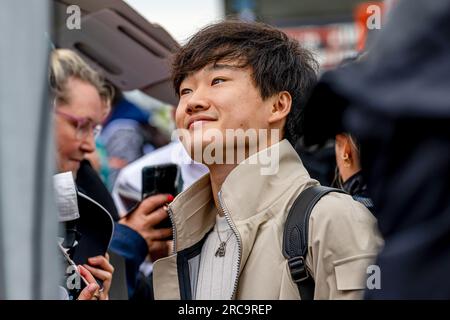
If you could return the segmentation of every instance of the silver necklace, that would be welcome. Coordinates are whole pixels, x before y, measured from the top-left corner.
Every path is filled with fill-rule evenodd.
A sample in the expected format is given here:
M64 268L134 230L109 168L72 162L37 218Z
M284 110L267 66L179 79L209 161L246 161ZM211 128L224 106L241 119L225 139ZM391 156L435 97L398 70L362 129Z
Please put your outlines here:
M231 232L227 239L224 241L220 238L220 234L218 230L217 229L217 234L220 242L219 246L215 253L215 256L218 257L224 257L225 255L226 250L226 246L228 241L231 237L233 233Z

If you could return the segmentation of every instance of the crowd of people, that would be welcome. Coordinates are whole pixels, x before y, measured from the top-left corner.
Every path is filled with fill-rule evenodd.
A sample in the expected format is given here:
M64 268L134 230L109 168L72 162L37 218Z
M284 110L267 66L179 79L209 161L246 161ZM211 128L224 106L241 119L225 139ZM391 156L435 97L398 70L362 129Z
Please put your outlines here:
M156 143L144 153L142 129L150 115L125 101L119 92L70 49L54 49L50 61L49 83L52 92L57 164L57 175L70 172L72 179L60 179L56 199L59 204L71 203L77 213L69 219L65 213L67 205L58 206L62 233L60 243L62 261L76 270L61 277L61 298L82 300L133 299L269 299L450 298L449 286L443 278L450 263L447 238L450 234L448 192L449 171L447 85L450 50L447 42L450 4L439 0L432 4L420 0L414 7L402 2L376 45L362 57L318 77L318 66L311 52L276 28L261 23L226 20L204 27L174 54L172 67L173 85L180 102L173 108L176 127L172 142L163 145ZM315 154L302 157L298 145L325 145L334 140L334 159L325 165L336 173L329 185L343 190L331 189L309 208L299 236L285 239L285 225L294 203L306 192L320 186L320 174L308 169ZM142 198L142 168L174 162L180 169L182 191L178 194L161 193ZM113 162L114 186L106 186L94 162L101 125L108 125L131 109L134 113L121 122L122 127L106 136L121 148L106 148L106 155L126 162ZM412 17L419 9L426 22L412 31L398 23ZM285 246L306 247L301 256L287 259L283 252ZM379 266L381 283L368 287L369 269ZM169 217L172 228L159 228L158 224ZM303 286L312 288L311 295L303 293Z

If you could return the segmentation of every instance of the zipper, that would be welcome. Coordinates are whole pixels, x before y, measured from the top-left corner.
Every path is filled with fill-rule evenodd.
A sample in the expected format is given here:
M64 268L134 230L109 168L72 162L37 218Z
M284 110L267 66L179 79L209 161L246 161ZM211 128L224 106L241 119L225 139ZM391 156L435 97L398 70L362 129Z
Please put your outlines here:
M237 239L238 247L238 256L236 272L237 272L235 279L233 290L230 299L233 300L233 298L236 292L238 284L238 278L241 260L242 250L242 242L239 233L236 228L230 217L229 212L224 203L222 197L222 191L219 191L218 196L219 203L221 211L223 212L227 222L231 228Z
M176 238L177 240L176 233L176 229L173 216L173 212L170 206L171 205L166 206L168 207L167 211L172 224L173 240L173 249L172 253L175 254L177 252L176 249Z

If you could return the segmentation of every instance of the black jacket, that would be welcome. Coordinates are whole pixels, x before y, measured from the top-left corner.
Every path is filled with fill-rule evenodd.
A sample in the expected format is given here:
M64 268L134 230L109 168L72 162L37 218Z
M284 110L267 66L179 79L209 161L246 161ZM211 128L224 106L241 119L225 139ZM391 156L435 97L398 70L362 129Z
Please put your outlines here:
M361 162L371 195L375 205L380 230L385 240L385 245L376 262L381 269L381 289L367 291L366 297L373 299L403 299L450 298L450 282L447 277L450 266L450 35L450 2L446 0L400 1L380 35L362 61L325 74L311 97L305 116L307 142L315 143L341 130L354 134L361 145Z
M123 299L127 297L136 299L135 295L138 295L140 299L152 299L152 293L148 280L139 273L139 267L144 261L148 253L148 247L146 242L142 236L134 230L126 226L115 222L114 231L109 248L111 259L111 263L115 262L114 266L115 270L113 277L113 281L110 293L111 299ZM115 221L119 221L119 216L113 200L109 192L98 175L87 160L83 160L77 175L77 186L106 209L108 210ZM126 278L127 293L123 293L123 285L120 283L122 278ZM79 215L84 215L81 211Z

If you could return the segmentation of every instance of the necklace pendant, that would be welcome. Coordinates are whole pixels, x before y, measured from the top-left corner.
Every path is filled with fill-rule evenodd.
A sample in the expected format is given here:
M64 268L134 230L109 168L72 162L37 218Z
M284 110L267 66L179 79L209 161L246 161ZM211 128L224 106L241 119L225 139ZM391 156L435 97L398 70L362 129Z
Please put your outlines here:
M215 256L218 257L224 257L225 255L225 250L226 244L225 242L221 242L218 249L216 251Z

